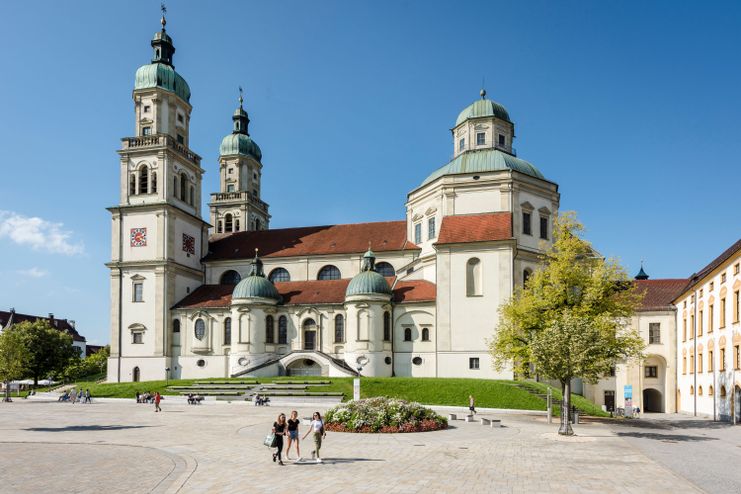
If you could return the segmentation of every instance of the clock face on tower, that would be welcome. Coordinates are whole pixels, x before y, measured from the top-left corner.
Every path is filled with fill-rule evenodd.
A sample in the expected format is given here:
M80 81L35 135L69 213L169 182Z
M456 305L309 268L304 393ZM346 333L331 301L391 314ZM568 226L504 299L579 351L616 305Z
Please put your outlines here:
M195 237L191 236L187 234L183 233L182 248L185 253L195 255Z
M147 238L147 228L132 228L130 231L130 245L133 247L137 247L146 246Z

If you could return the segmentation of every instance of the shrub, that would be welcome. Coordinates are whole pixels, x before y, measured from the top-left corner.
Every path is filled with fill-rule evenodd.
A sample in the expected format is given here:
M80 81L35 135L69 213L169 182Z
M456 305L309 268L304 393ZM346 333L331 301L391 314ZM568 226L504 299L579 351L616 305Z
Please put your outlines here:
M342 432L379 433L412 432L419 432L432 431L447 428L447 419L441 416L432 410L424 407L417 403L409 402L399 399L383 397L376 397L357 401L352 401L340 404L326 412L325 425L328 430Z

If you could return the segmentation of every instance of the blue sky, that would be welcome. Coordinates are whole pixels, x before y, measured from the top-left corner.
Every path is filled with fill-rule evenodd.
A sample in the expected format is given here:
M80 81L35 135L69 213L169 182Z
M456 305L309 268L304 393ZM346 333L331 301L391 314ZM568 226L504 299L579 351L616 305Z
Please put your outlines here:
M217 190L217 158L220 139L229 132L239 84L245 88L251 135L264 151L263 199L271 205L272 227L402 219L406 194L448 159L453 152L449 131L459 111L476 99L484 78L488 96L506 106L516 125L518 156L535 164L548 178L560 184L563 210L576 210L595 246L606 255L618 257L632 274L642 258L651 277L684 277L698 270L739 237L738 188L741 177L741 68L741 4L732 2L413 2L376 0L361 2L168 2L168 29L177 50L173 61L192 89L191 149L203 156L205 193ZM0 148L3 154L0 188L0 308L76 319L80 331L93 343L108 342L108 271L104 264L110 257L110 214L104 209L117 203L119 138L133 134L132 88L135 70L151 58L150 39L159 26L159 2L35 2L0 3L0 45L4 46L0 82Z

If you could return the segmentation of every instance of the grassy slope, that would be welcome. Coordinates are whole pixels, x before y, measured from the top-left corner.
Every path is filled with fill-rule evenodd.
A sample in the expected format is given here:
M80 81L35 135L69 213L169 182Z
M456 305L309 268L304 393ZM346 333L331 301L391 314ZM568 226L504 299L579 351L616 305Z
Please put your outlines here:
M572 404L589 415L608 417L609 413L602 411L601 407L597 405L580 395L574 394L572 392ZM561 400L562 396L561 389L541 383L529 381L523 381L518 384L524 385L539 393L545 394L549 386L552 390L554 400ZM558 409L554 410L557 416L560 413Z
M469 394L474 395L478 407L507 408L533 410L545 410L545 404L541 399L513 386L511 381L499 381L475 379L398 378L362 378L361 397L384 396L396 397L427 404L445 405L467 407ZM91 381L75 383L78 388L89 389L94 397L110 397L133 398L136 392L158 391L164 395L175 395L180 394L166 389L165 381L153 381L134 383L121 383L99 384ZM330 380L330 385L316 388L316 392L343 392L345 400L352 397L352 378L278 377L258 380L262 382ZM168 384L181 386L193 384L198 379L172 380ZM228 383L229 379L217 379Z

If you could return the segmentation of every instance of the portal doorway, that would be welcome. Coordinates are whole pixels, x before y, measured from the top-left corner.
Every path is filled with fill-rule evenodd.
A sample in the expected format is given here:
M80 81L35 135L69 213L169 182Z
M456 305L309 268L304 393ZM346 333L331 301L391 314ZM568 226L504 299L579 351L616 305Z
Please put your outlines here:
M663 400L662 393L656 389L648 388L643 390L643 412L659 413L663 413Z
M312 319L306 319L303 323L303 343L304 341L303 350L316 350L316 322Z
M132 372L132 378L133 382L139 382L140 380L140 370L138 366L136 368L135 366Z

